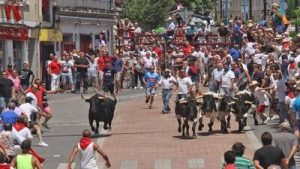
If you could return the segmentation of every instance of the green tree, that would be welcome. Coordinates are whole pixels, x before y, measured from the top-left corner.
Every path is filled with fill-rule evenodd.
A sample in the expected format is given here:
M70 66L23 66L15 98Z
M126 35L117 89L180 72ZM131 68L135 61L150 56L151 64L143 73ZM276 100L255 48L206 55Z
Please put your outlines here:
M121 16L123 18L129 18L130 20L138 22L145 30L151 30L158 27L158 26L162 26L165 22L165 20L174 2L173 0L158 0L160 1L154 0L125 0L123 4L123 10Z
M188 9L192 10L196 13L200 14L209 15L210 13L215 7L217 0L177 0L175 1L181 3L185 6L189 8Z

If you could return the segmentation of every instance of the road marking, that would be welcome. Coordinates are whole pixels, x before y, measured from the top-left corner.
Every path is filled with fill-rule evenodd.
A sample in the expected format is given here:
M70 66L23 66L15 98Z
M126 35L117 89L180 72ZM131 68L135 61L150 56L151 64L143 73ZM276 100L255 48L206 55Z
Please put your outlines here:
M155 160L154 169L171 169L172 168L171 165L171 160L167 159L158 159L160 160Z
M200 169L205 168L205 166L204 159L189 159L188 161L188 165L189 169Z
M137 169L138 167L138 161L134 160L123 160L125 161L121 161L120 169Z
M58 169L66 169L68 165L68 163L60 163L57 168ZM72 166L73 169L75 167L76 163L72 163L71 167Z
M256 150L262 147L261 143L255 135L253 131L246 131L246 134L249 139L251 142L254 149L255 150Z

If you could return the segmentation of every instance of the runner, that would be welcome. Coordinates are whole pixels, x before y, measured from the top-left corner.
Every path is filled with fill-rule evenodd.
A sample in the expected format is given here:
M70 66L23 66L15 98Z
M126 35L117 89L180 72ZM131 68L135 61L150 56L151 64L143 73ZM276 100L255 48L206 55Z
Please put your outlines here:
M154 71L155 69L154 65L149 68L149 71L145 73L144 78L144 84L146 84L146 98L145 102L148 103L150 100L149 110L150 108L151 110L154 99L154 95L156 94L156 89L159 85L158 83L160 79L160 78L159 74Z

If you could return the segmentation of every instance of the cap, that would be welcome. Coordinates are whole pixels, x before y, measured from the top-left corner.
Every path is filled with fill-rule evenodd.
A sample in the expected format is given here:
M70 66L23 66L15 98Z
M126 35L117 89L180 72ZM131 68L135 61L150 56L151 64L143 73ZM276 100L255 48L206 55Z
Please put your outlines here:
M289 130L290 129L290 125L288 121L285 121L283 122L278 126L282 129Z

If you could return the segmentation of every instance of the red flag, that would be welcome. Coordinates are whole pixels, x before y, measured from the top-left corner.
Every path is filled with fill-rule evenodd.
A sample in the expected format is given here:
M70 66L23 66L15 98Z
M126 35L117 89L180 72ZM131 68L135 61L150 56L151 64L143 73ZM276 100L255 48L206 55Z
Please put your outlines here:
M12 5L5 4L4 7L6 18L8 22L11 18L11 15Z
M20 8L20 6L18 5L14 5L12 8L14 17L17 23L18 22L22 19Z

